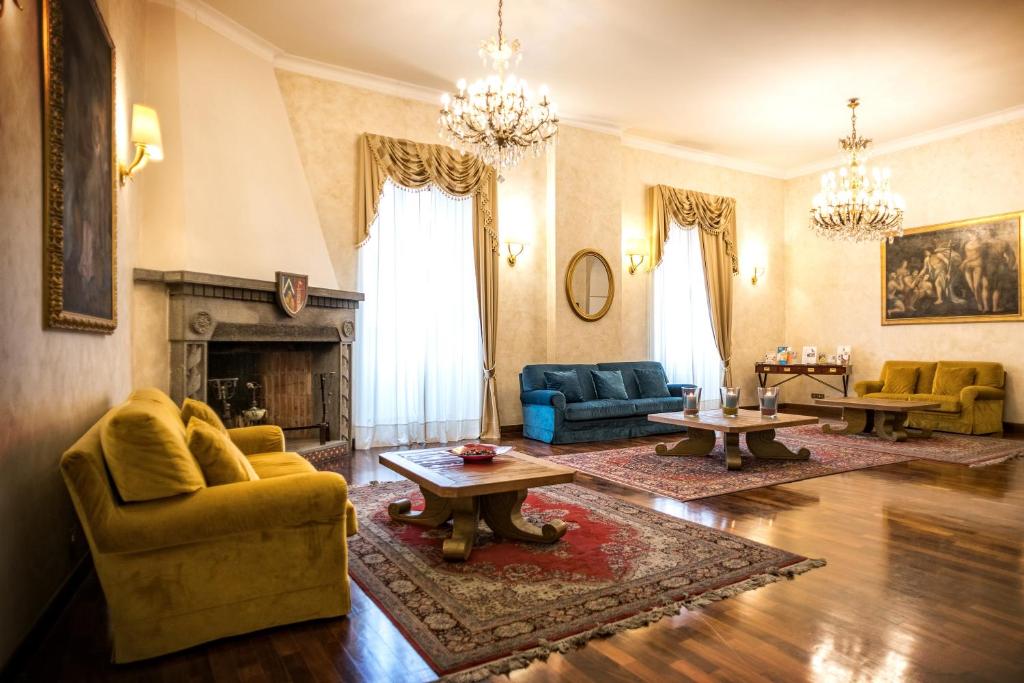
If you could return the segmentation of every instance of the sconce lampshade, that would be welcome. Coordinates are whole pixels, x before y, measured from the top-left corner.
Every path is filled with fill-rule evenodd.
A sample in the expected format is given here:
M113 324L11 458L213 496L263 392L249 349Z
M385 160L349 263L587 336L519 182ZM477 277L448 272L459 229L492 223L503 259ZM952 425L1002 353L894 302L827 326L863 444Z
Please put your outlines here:
M132 117L131 141L135 145L144 147L147 154L152 161L161 161L163 157L162 141L158 116L156 111L150 107L134 103Z

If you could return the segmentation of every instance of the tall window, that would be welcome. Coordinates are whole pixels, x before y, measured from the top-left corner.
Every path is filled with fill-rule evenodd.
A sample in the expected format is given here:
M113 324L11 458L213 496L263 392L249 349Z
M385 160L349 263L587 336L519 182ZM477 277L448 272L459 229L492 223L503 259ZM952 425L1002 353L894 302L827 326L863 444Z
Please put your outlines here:
M662 261L654 271L652 326L653 358L663 363L670 382L695 384L702 387L702 403L709 406L717 404L721 378L721 361L714 339L705 282L698 229L683 229L673 223L664 248Z
M482 344L476 288L472 231L474 210L472 198L453 198L434 186L414 191L395 186L389 179L385 184L371 238L358 251L358 285L366 297L357 312L358 333L355 346L353 415L355 448L362 448L477 438L480 433L482 392Z

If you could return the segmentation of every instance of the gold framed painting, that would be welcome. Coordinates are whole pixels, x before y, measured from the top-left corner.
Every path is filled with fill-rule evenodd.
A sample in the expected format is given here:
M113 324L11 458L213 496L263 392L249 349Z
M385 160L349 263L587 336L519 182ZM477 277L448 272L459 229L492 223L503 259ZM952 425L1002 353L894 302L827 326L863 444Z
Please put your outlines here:
M113 333L117 325L116 192L117 179L114 92L115 55L113 43L95 0L42 0L41 38L43 71L45 272L47 323L50 327L102 333Z
M984 322L1008 322L1024 320L1021 263L1024 211L909 229L890 243L883 242L881 248L882 325Z

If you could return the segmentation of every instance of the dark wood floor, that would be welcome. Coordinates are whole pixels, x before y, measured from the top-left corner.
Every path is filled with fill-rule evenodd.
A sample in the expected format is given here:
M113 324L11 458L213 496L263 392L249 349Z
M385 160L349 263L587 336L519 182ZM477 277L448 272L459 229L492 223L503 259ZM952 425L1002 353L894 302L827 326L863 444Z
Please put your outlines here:
M982 469L917 461L886 466L685 503L640 493L586 478L581 482L661 511L811 557L826 557L828 567L603 640L511 674L514 681L803 681L1024 681L1024 459ZM86 581L18 680L206 681L428 681L435 676L389 621L353 583L354 609L347 618L288 627L230 639L144 663L122 666L110 665L102 596L94 575ZM354 485L397 477L377 464L374 452L354 454L346 477ZM656 442L652 439L557 447L516 439L506 439L535 454L593 450Z

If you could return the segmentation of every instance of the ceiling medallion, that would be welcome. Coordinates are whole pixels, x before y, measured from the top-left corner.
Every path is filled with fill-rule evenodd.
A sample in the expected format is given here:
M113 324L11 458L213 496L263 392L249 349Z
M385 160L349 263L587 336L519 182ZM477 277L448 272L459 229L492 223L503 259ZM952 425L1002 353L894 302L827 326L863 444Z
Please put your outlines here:
M458 94L443 94L439 122L441 135L452 145L464 151L473 153L500 170L507 170L517 165L527 151L536 157L554 144L559 120L553 103L549 100L546 88L542 86L536 99L526 83L507 70L521 61L519 40L506 40L503 33L503 0L498 1L498 36L481 43L480 54L485 66L490 65L493 73L468 85L463 78L457 82Z
M851 113L852 132L848 137L840 139L840 144L847 157L844 165L823 175L821 181L821 191L814 197L810 217L810 224L817 234L830 239L854 241L866 241L889 240L902 235L905 204L902 196L890 190L890 173L889 168L868 170L866 151L872 140L857 136L855 108L860 104L858 98L851 98L848 103Z

